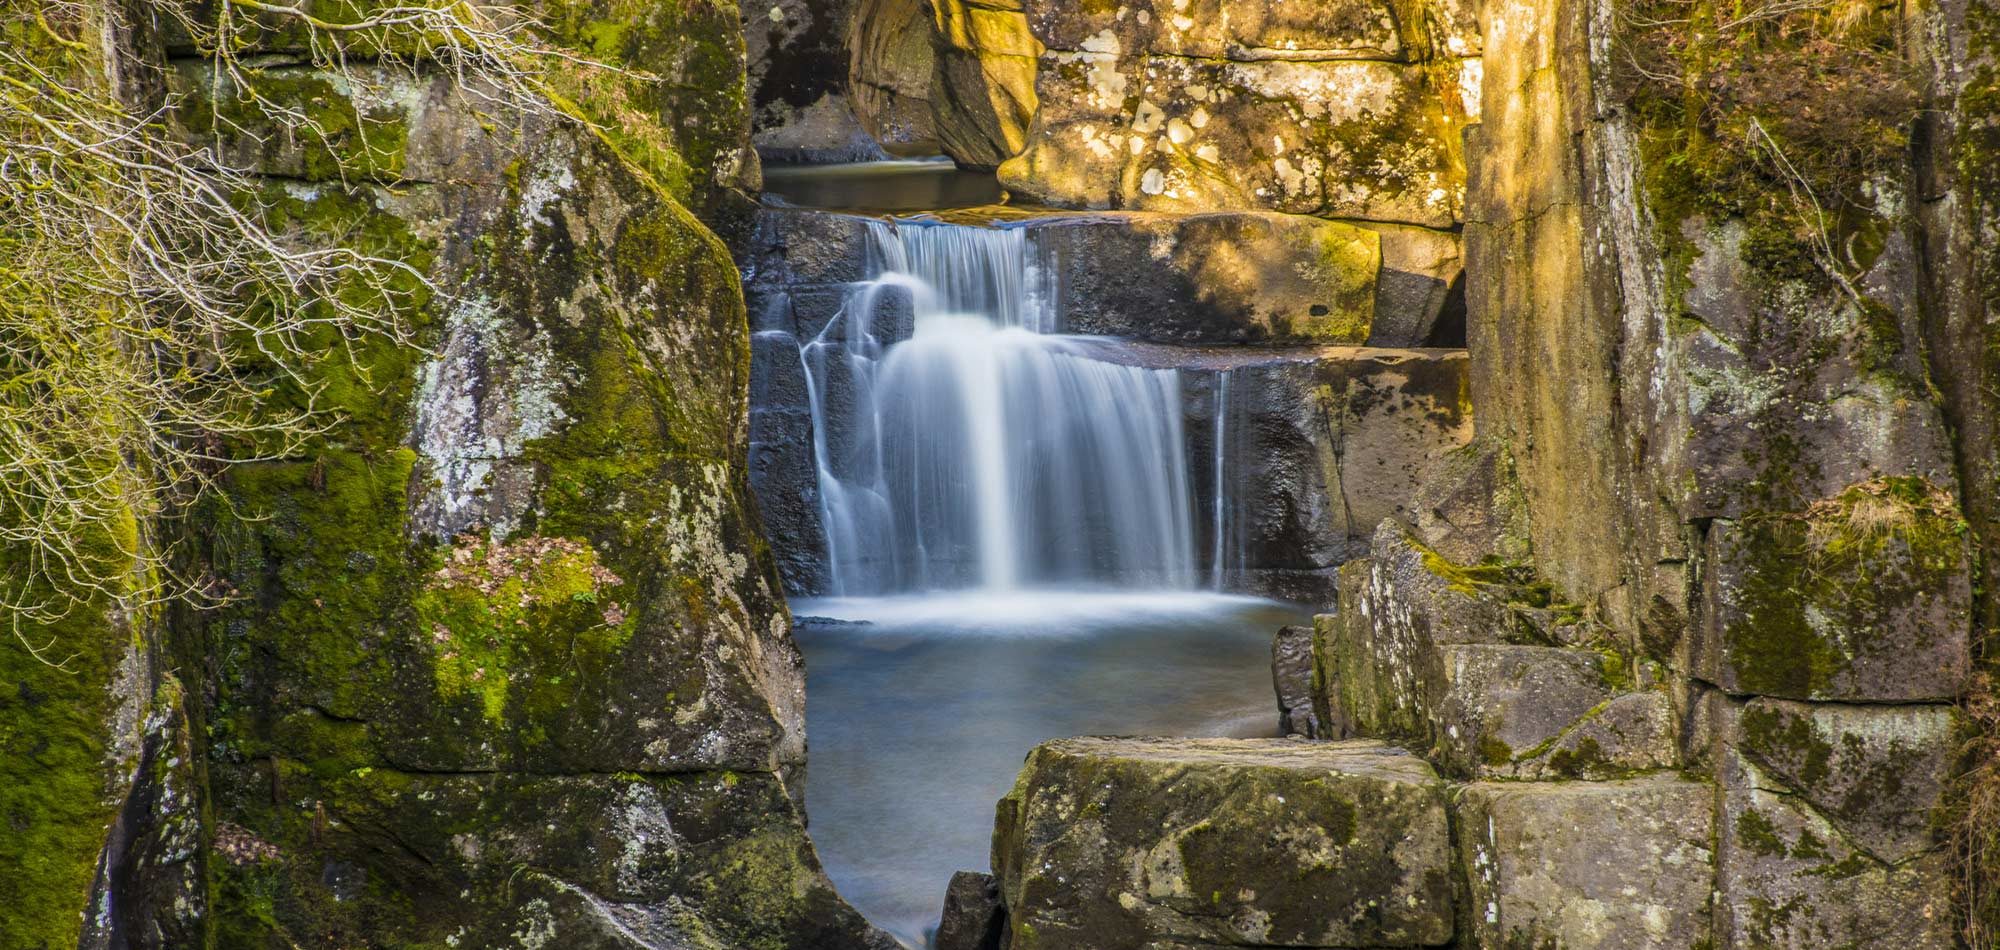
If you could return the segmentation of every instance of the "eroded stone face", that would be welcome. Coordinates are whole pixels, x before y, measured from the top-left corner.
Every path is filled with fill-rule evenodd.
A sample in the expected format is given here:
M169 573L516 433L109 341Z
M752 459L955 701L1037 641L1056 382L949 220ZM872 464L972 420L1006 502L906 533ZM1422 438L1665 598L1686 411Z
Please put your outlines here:
M1471 939L1483 947L1545 947L1641 950L1710 947L1710 895L1714 872L1713 789L1705 784L1664 776L1616 782L1568 783L1480 783L1461 788L1456 801L1460 853L1469 885Z
M1034 751L1013 791L1000 803L993 848L1014 949L1110 950L1164 945L1354 947L1434 945L1448 941L1454 932L1449 847L1442 786L1422 760L1375 743L1238 740L1068 739L1045 744Z

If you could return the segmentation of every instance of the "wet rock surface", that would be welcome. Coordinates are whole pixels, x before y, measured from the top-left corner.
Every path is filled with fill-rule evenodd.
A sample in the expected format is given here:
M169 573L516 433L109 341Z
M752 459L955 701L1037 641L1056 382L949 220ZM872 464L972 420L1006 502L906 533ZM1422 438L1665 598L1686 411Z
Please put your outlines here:
M1292 626L1280 629L1273 639L1272 652L1272 669L1274 686L1280 714L1279 730L1282 735L1323 738L1312 708L1312 628Z
M948 885L939 927L930 945L930 950L1000 950L1006 935L1004 909L1000 895L999 881L990 874L966 871L955 874Z

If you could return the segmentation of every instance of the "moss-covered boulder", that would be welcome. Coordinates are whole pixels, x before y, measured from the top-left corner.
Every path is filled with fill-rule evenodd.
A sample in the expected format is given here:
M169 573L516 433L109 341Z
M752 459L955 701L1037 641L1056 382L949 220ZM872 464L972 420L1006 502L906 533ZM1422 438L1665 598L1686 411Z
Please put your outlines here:
M1442 786L1423 760L1374 743L1289 740L1191 740L1091 738L1049 742L1032 752L1014 789L999 803L993 855L1014 950L1057 948L1107 950L1174 945L1324 947L1426 946L1448 942L1454 931L1449 845Z
M408 281L380 303L399 312L414 341L315 339L309 379L275 387L274 404L316 403L337 421L297 453L231 468L200 532L201 556L236 598L188 631L209 676L203 703L211 813L229 841L214 879L213 937L219 945L491 945L556 940L587 946L864 947L887 942L832 892L797 811L804 740L801 665L746 486L749 333L734 265L721 242L690 210L724 205L745 152L740 34L732 6L620 10L614 3L550 11L550 36L590 55L655 74L564 72L545 107L528 107L420 63L384 71L362 62L355 77L263 60L245 69L246 88L188 82L182 134L218 138L231 155L269 179L268 220L302 244L336 244L397 262ZM286 111L347 121L351 136L311 136L277 121Z
M1719 945L1711 936L1710 905L1715 856L1712 786L1662 775L1619 782L1561 783L1480 783L1458 789L1454 803L1460 853L1469 886L1471 943L1483 947L1552 950L1671 948L1698 950Z
M731 263L719 243L653 181L587 135L559 126L536 129L494 176L470 187L350 196L330 185L301 191L278 207L303 234L334 225L380 233L405 260L431 262L440 314L412 314L429 336L429 357L381 345L321 364L328 391L353 400L353 416L305 458L241 467L228 476L227 498L256 521L219 523L212 534L216 569L245 598L207 624L207 650L219 660L210 722L215 813L270 849L225 879L223 942L499 942L515 931L614 941L627 917L649 919L652 930L743 946L860 945L877 938L834 894L817 866L783 777L804 755L799 664L744 485L748 337ZM510 884L521 866L537 868L540 897ZM618 853L638 863L630 881L606 864Z
M1693 663L1704 678L1733 691L1800 699L1914 701L1951 699L1963 689L1970 664L1971 558L1966 526L1951 495L1925 478L1888 478L1855 485L1802 511L1761 514L1711 525L1704 551L1711 565L1704 579L1705 624Z

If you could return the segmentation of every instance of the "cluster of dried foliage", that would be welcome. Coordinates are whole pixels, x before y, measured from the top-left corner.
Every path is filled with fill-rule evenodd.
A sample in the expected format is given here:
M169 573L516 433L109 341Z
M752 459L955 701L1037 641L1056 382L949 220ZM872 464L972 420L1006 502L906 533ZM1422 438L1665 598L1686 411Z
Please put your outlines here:
M88 605L141 609L170 599L201 602L209 595L194 579L175 576L160 519L186 509L230 462L287 456L338 421L318 405L312 363L368 337L415 345L399 303L430 288L427 277L400 260L371 256L326 235L303 235L272 227L263 211L271 184L175 126L179 98L158 64L121 48L120 37L171 35L200 53L210 87L234 97L232 136L253 139L277 129L294 138L335 134L292 104L265 96L244 58L279 37L296 67L334 73L356 93L424 71L456 72L463 88L511 111L548 110L541 76L574 56L536 41L538 23L513 9L442 0L435 6L380 6L350 23L321 19L305 8L250 0L139 0L125 5L81 0L0 0L0 569L0 615L21 644L46 662L62 664L67 646L49 630Z
M1921 77L1906 46L1905 25L1898 6L1865 0L1641 0L1621 8L1620 41L1623 94L1649 131L1655 191L1687 211L1721 218L1741 216L1767 228L1766 238L1788 237L1806 248L1828 277L1843 285L1879 244L1880 235L1867 232L1907 175L1910 137L1922 108Z
M1978 674L1965 703L1968 720L1963 772L1950 812L1951 838L1960 870L1958 904L1964 914L1963 931L1967 946L1974 948L2000 947L2000 681L1991 672L1990 657L1986 671Z

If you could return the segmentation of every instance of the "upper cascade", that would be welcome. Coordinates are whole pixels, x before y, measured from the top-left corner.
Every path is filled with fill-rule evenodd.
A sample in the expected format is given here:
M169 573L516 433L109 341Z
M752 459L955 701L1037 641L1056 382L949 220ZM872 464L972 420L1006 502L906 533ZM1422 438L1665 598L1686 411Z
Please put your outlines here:
M1037 246L1024 231L904 221L871 223L867 281L854 286L839 316L801 347L813 418L815 463L827 549L829 593L848 596L935 589L1101 584L1190 587L1195 583L1193 511L1185 457L1180 374L1091 360L1077 338L1062 336ZM880 325L886 294L907 291L913 317L907 339L898 339L901 327Z

